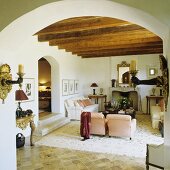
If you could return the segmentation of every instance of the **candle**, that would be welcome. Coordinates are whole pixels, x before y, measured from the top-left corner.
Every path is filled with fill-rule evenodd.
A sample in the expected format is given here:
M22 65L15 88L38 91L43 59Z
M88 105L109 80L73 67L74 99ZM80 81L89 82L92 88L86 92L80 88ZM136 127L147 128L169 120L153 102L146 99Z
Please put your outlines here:
M18 73L24 73L24 66L21 64L19 64L18 67Z
M130 66L130 71L132 71L136 70L136 61L134 60L132 60Z

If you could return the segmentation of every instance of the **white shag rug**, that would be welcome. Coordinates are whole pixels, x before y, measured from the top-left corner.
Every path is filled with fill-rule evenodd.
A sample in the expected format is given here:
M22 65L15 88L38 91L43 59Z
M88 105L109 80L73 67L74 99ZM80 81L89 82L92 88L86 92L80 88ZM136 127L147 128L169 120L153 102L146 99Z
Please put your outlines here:
M104 137L95 135L91 135L90 139L83 141L81 141L80 132L80 122L78 121L73 121L70 123L58 129L47 135L34 144L37 145L42 145L55 147L72 149L77 150L94 152L120 155L124 155L129 157L144 158L146 157L146 144L160 144L164 142L164 139L162 138L160 133L158 129L152 129L151 124L150 115L145 115L139 114L136 116L137 122L137 130L135 134L135 137L131 140L128 138L123 138L113 137L109 138L106 134Z

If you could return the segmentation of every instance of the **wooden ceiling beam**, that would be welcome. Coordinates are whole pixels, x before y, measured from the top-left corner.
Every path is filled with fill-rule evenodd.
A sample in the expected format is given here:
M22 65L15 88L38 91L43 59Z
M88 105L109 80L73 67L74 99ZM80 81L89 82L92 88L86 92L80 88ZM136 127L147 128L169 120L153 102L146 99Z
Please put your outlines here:
M90 28L90 27L97 28L102 28L110 26L120 26L131 24L130 22L117 19L113 18L105 17L87 17L89 18L83 17L76 17L78 18L71 19L71 18L67 20L63 20L55 23L43 29L35 34L33 35L41 35L49 33L55 33L71 31L82 30L86 30ZM71 21L68 21L69 20Z
M143 28L137 25L133 24L132 25L122 26L109 27L99 28L95 29L97 28L90 27L90 29L81 31L74 31L64 32L54 34L50 34L38 35L38 41L41 42L52 40L58 39L63 40L65 40L67 38L73 38L78 39L76 38L81 37L88 36L86 37L93 36L97 36L103 34L117 34L123 32L124 34L128 34L128 31L131 35L132 33L132 31L138 32L144 30L145 30L146 33L146 29Z
M56 46L60 49L65 49L66 52L72 52L72 54L76 54L85 58L99 57L120 56L124 55L155 54L159 54L163 52L163 43L161 38L149 31L142 27L132 23L125 21L117 19L107 17L93 16L85 16L81 17L76 17L63 20L55 23L43 29L36 33L38 36L38 41L41 42L49 41L49 46Z
M119 45L139 43L142 44L140 43L145 43L159 41L163 41L158 37L152 37L150 38L143 38L137 39L131 40L133 39L129 40L125 39L121 41L96 41L98 42L92 41L88 41L76 43L71 43L62 45L58 45L58 48L61 49L66 49L66 51L72 51L74 49L84 49L88 48L92 47L91 48L95 47L96 48L112 46Z
M151 46L153 47L143 47L129 48L119 48L111 50L100 50L92 52L91 51L89 52L78 52L78 54L83 55L90 54L94 55L92 54L99 53L97 54L104 53L109 53L116 52L119 51L117 52L122 51L129 51L127 52L132 51L141 51L139 50L144 51L142 50L146 51L147 49L147 51L152 50L153 50L153 51L158 49L162 49L162 46L155 46L157 47Z
M129 51L123 50L115 51L108 53L96 53L92 55L93 54L79 55L77 56L81 56L83 58L88 58L103 57L107 57L118 56L131 55L135 55L150 54L161 54L163 53L163 49L156 49L152 50L139 50Z
M137 43L125 44L117 45L113 45L109 46L109 45L105 47L99 47L101 48L96 47L92 47L81 49L83 48L78 49L76 48L71 50L72 53L75 54L81 52L79 53L84 52L91 52L101 50L110 50L122 48L129 48L144 47L142 48L149 47L156 47L158 46L163 47L163 42L161 41L156 41L154 42Z
M134 47L124 48L120 47L122 48L110 49L104 49L106 50L102 49L103 50L99 49L100 50L86 51L80 52L78 51L73 53L71 50L72 54L76 54L81 56L84 55L89 54L93 54L91 55L98 53L96 54L102 53L100 54L105 53L110 53L118 51L137 51L142 50L146 51L147 50L152 50L150 51L158 49L163 49L163 46L161 45L156 45L152 46L147 46L143 47L145 46L139 47Z
M63 44L72 43L76 42L85 41L102 41L106 40L104 41L120 40L127 39L125 38L131 39L143 37L152 37L156 36L156 35L152 33L145 30L139 30L141 31L137 30L139 31L133 31L121 32L114 34L97 34L89 36L74 37L66 38L59 39L49 40L50 44L56 46L54 45Z

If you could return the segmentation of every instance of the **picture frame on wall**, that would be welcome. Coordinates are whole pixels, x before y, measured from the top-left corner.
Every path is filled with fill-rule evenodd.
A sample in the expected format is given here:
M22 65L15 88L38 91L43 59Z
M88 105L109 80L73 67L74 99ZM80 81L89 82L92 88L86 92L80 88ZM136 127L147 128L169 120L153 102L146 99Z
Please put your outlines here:
M74 80L69 80L69 93L70 95L74 94Z
M65 79L63 79L62 82L62 94L63 96L67 96L69 93L69 80Z
M79 81L78 80L74 80L74 92L75 94L79 93Z
M158 74L158 68L155 66L147 66L147 74L148 78L155 78Z
M24 101L26 102L35 100L34 99L35 87L35 82L34 78L23 78L22 89L24 91L28 98L29 99Z

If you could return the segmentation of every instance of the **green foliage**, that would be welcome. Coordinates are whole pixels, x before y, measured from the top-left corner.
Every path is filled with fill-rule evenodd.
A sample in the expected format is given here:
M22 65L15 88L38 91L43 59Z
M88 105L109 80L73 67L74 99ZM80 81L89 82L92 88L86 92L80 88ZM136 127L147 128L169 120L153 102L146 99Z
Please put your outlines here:
M129 97L129 99L126 97L122 97L118 99L118 101L120 109L126 109L132 106L133 104L132 98L131 100Z

